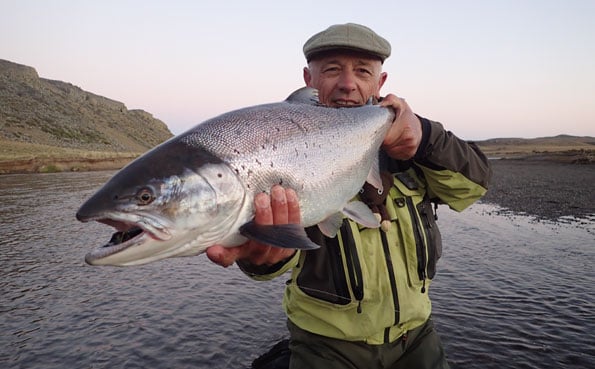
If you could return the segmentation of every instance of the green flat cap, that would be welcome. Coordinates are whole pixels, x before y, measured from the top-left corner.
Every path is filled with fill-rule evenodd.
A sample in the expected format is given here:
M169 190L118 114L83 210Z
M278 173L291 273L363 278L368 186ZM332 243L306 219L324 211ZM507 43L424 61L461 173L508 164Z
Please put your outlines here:
M389 42L369 28L358 24L351 23L343 24L333 25L325 30L314 35L303 45L303 52L308 62L318 54L333 50L348 50L362 52L379 58L382 62L391 55L391 46Z

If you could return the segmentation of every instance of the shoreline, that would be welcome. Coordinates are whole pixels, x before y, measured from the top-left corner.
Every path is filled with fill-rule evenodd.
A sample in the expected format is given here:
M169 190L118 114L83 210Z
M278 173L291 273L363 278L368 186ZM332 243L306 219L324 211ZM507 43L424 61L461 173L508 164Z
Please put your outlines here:
M0 175L7 174L21 174L83 171L119 170L131 161L141 155L141 153L125 152L118 153L112 152L95 152L91 151L60 149L65 152L51 150L57 148L41 147L47 151L41 151L38 147L35 152L19 152L20 147L10 147L17 153L0 155ZM595 164L595 150L575 149L548 151L538 151L528 152L516 151L511 149L504 151L487 147L480 147L492 162L500 161L523 162L543 162L576 165L584 165Z
M564 155L557 153L546 155L538 155L510 158L490 158L493 175L486 195L478 201L482 203L494 204L502 208L501 213L505 214L511 212L525 214L539 219L556 221L563 217L572 217L591 220L595 219L595 191L591 188L595 180L595 162L582 159L578 160L574 155ZM0 161L0 174L22 174L114 170L119 170L139 155L135 153L113 153L100 157L26 158L8 161Z
M564 217L573 217L577 219L595 219L595 192L592 187L595 182L595 163L581 164L570 164L565 162L546 160L499 159L490 161L493 173L487 193L479 202L494 204L502 208L502 213L514 212L533 216L539 219L557 221Z
M0 175L9 174L27 174L44 173L67 172L101 171L104 170L117 170L122 168L132 160L139 156L136 154L124 154L116 157L92 158L86 158L82 157L76 158L39 158L21 159L6 161L0 160Z
M121 168L141 154L140 152L124 151L97 151L78 148L60 147L41 144L37 144L4 140L0 138L0 174L20 174L87 171L116 170Z

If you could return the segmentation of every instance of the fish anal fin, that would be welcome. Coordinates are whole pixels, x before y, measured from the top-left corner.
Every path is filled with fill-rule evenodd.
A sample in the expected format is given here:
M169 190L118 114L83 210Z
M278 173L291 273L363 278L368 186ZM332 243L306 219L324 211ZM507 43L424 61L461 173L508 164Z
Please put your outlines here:
M381 227L377 217L367 205L360 201L352 201L345 205L343 210L343 214L354 221L366 227L371 228L376 228Z
M383 191L383 184L381 175L379 169L379 160L378 156L376 156L368 174L366 181L380 191Z

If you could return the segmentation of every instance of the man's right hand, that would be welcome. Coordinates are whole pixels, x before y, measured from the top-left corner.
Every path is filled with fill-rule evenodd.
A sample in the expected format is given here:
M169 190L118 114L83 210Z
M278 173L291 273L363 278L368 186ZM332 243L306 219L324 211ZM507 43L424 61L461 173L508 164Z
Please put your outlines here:
M255 215L254 221L258 224L267 225L289 224L293 223L297 224L301 223L301 215L297 195L293 189L284 189L281 185L276 185L272 187L270 196L265 193L258 193L254 199ZM211 261L222 266L227 267L231 265L238 260L242 260L254 265L273 265L292 256L297 251L294 249L288 249L273 247L250 240L242 245L234 247L225 247L217 245L210 247L206 250L206 254Z

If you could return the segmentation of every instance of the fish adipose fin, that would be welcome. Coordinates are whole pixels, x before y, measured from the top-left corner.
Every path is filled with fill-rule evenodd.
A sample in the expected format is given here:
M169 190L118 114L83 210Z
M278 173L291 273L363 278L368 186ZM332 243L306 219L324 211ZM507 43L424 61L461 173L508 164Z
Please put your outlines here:
M244 236L252 240L275 247L295 249L306 250L312 250L321 247L309 239L304 229L301 225L297 224L269 225L258 225L253 220L240 227L240 233Z

